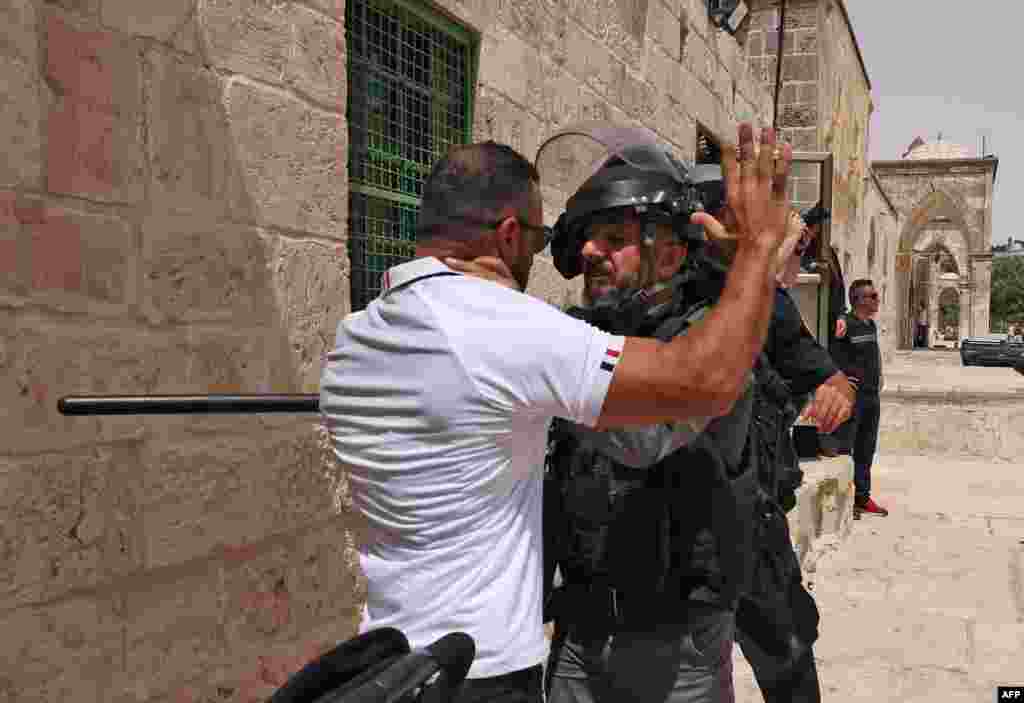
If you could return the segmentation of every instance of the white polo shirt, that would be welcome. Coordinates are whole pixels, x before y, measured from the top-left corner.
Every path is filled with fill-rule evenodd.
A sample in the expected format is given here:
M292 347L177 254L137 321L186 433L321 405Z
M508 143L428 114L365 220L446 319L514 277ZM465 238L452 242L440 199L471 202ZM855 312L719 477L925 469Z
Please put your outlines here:
M358 551L369 589L361 630L389 626L404 631L413 647L423 646L454 630L468 633L476 641L476 657L468 675L473 678L497 676L543 662L548 649L542 626L542 483L548 424L554 416L592 427L598 419L625 338L609 335L532 297L480 279L456 274L434 258L422 258L394 267L384 275L382 294L362 311L344 318L323 371L320 404L338 459L350 467L350 489L354 504L367 520L368 534Z

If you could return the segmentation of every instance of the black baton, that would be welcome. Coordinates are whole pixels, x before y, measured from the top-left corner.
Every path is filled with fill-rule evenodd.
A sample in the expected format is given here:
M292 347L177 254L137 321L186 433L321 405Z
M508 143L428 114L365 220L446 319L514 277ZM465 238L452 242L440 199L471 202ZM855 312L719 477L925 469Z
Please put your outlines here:
M73 416L112 415L218 414L301 413L319 412L319 394L254 394L226 395L115 396L65 396L58 401L57 408L62 415Z

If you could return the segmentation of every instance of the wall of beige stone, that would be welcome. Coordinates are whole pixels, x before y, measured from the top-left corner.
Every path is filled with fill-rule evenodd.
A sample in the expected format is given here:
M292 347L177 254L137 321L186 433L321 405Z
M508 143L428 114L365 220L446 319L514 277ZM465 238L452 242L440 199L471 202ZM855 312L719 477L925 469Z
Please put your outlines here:
M991 391L972 393L954 390L945 392L888 390L883 392L878 452L893 455L905 454L966 457L1018 462L1024 454L1024 434L1019 430L1024 424L1024 403L1020 393Z
M312 419L297 416L68 418L57 414L56 400L65 394L312 391L318 386L321 356L348 306L345 89L342 17L334 0L271 3L260 0L9 0L0 6L0 72L4 85L0 127L7 149L0 168L0 377L6 388L0 416L6 431L0 457L0 699L11 701L256 701L320 648L353 631L362 590L355 567L344 477L333 463Z
M869 170L865 183L866 192L860 214L855 244L847 249L851 264L844 273L847 285L860 278L867 278L873 280L881 296L879 315L876 319L879 329L883 361L888 360L898 347L900 334L899 303L900 298L894 284L895 272L895 260L900 224L899 212L894 208Z
M720 139L735 138L736 124L744 119L770 125L772 103L751 69L744 47L734 38L710 25L705 3L700 0L575 0L561 4L547 0L440 0L439 5L453 17L481 34L480 66L476 97L474 140L492 139L509 144L531 159L545 138L570 123L591 119L646 126L660 135L683 158L694 158L698 122ZM559 306L578 300L582 281L565 282L541 256L532 273L529 292ZM545 222L553 225L563 203L549 198L545 203Z

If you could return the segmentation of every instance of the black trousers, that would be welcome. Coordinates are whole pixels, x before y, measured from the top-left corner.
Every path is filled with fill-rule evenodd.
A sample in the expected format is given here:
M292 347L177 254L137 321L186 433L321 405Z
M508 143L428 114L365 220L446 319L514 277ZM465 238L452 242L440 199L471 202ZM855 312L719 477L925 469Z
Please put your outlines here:
M644 616L612 628L595 625L594 620L602 614L595 612L589 622L584 618L578 623L562 622L549 664L548 703L733 703L735 699L733 687L732 655L735 627L735 612L704 603L691 601L675 604L678 611L663 618Z
M466 679L457 694L451 700L455 703L544 703L543 686L543 668L541 664L527 669L489 678ZM435 703L449 703L446 699Z
M880 398L877 392L863 391L858 393L853 413L848 421L847 436L850 443L854 467L855 499L857 503L864 503L871 496L871 470L877 447L880 419Z
M803 586L799 561L793 546L785 513L777 509L765 516L758 533L759 544L750 591L742 605L736 633L736 640L753 671L766 703L820 703L821 694L812 647L817 638L820 616L814 599ZM772 633L801 646L804 655L799 654L800 649L787 648L773 652L766 651ZM764 613L760 618L743 616L754 612Z

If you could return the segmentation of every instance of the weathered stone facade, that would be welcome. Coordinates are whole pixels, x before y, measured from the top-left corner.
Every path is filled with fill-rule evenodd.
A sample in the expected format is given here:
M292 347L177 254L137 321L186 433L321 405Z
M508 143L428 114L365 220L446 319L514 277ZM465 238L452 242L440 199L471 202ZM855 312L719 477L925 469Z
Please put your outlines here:
M0 377L6 389L0 415L6 429L0 462L0 698L7 701L259 701L305 659L354 630L361 599L343 471L333 464L314 418L289 416L71 418L57 414L57 398L72 394L310 392L318 387L321 356L347 306L344 30L334 2L271 3L258 0L90 0L79 2L12 1L0 3L0 73L5 84L0 129L8 146L0 173Z

